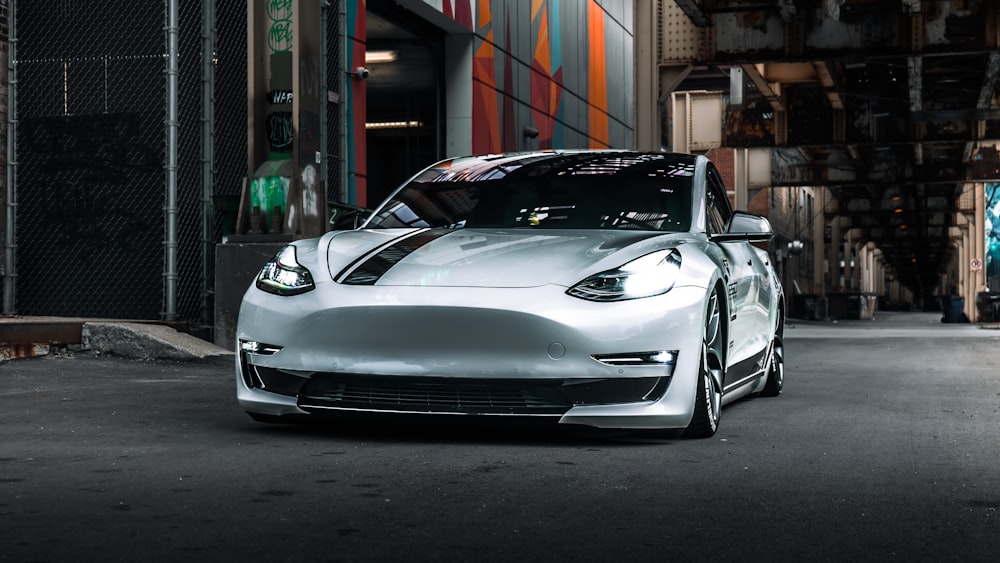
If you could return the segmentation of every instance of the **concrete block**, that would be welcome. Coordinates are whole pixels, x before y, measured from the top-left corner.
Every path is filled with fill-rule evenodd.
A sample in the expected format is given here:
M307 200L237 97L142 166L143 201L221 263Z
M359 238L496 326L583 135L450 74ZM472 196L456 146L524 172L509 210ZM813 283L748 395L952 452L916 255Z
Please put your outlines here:
M171 360L192 360L210 357L232 355L233 352L164 325L121 322L88 322L83 325L82 340L83 347L98 353L115 355L146 360L166 359Z

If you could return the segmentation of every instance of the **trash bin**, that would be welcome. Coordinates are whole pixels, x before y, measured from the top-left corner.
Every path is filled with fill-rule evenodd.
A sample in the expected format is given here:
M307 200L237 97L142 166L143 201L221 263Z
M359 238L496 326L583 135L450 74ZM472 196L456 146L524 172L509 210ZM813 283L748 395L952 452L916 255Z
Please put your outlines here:
M1000 321L1000 297L1000 292L991 292L987 291L978 293L976 302L978 322L995 322Z
M957 323L970 322L964 312L964 298L960 296L951 295L941 297L942 310L943 314L942 323Z
M827 316L832 319L843 319L848 318L848 298L846 294L842 293L827 294Z
M878 304L878 296L873 293L858 293L849 296L848 302L848 310L851 312L848 318L855 319L871 320L875 318L875 309Z
M817 311L818 296L811 294L794 294L791 300L791 307L787 315L792 318L811 320L819 318Z
M828 314L830 318L841 319L855 319L870 320L874 318L874 313L877 307L877 296L872 293L838 293L828 295Z

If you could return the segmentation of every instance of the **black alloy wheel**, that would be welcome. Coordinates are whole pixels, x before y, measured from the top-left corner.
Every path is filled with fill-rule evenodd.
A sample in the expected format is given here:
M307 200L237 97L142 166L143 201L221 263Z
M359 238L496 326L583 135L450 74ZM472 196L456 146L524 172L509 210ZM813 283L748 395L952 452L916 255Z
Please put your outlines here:
M775 335L772 347L772 355L770 364L764 389L760 392L762 396L773 397L780 395L783 389L784 369L784 358L783 337L780 325Z
M721 417L722 398L723 364L725 346L723 341L722 320L719 302L718 292L713 292L709 298L706 314L705 328L702 346L702 354L695 400L694 414L684 435L691 438L706 438L714 435L718 428Z

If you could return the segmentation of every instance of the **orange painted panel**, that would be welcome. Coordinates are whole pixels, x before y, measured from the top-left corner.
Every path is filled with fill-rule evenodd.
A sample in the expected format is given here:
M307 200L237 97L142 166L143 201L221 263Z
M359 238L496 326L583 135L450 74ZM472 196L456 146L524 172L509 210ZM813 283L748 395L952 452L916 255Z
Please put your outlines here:
M589 79L588 84L590 148L607 148L609 144L609 126L607 110L607 74L605 52L605 27L604 12L595 0L589 0L588 9L588 20L589 50L588 65Z

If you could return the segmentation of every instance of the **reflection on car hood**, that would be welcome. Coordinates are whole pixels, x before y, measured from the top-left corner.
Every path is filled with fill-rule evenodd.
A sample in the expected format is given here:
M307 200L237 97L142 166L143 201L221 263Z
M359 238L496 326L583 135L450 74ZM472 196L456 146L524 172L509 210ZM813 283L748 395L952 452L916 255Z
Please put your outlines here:
M533 287L552 283L561 284L574 283L580 274L601 260L629 246L665 233L600 230L547 230L514 229L496 230L466 229L457 230L432 229L426 230L358 231L343 233L332 240L329 257L330 271L336 282L353 285L438 286L449 287Z

